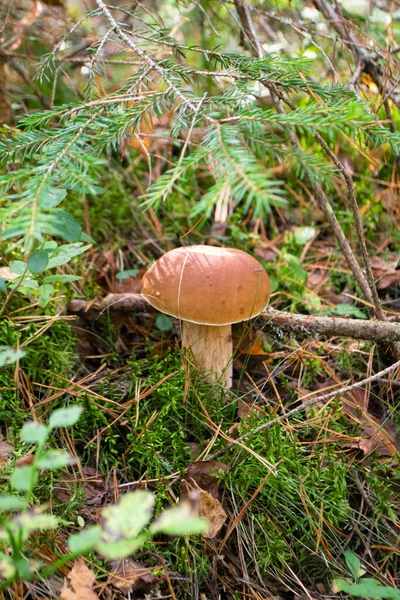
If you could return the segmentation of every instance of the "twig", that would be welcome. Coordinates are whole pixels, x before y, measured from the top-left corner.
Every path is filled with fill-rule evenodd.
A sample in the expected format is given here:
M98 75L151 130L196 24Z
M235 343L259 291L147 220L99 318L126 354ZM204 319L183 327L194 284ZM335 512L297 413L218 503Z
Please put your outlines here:
M400 341L400 324L395 322L371 320L365 320L330 317L321 317L284 312L268 309L259 315L268 325L275 326L296 334L305 335L321 335L338 337L342 336L354 339L369 340L375 342L387 342ZM140 312L153 312L154 309L141 294L124 293L126 294L110 294L103 299L95 302L91 301L74 300L68 305L68 309L71 313L80 314L91 319L96 319L106 310L125 313Z
M147 63L151 69L158 73L163 80L167 83L169 87L180 100L193 111L197 110L196 104L191 100L186 98L169 77L167 70L154 60L125 33L118 24L107 7L102 0L95 0L100 9L106 17L113 29L120 39L126 43L134 52L137 55ZM204 115L204 119L211 124L215 123L215 119L207 115Z
M322 13L325 18L333 27L340 37L345 46L349 47L357 65L361 64L361 70L369 76L378 88L382 96L390 97L397 107L400 107L400 95L388 80L382 67L371 53L371 50L365 48L356 37L347 25L339 11L337 2L335 7L326 0L314 0L315 7Z
M246 439L265 430L314 405L318 403L326 401L342 395L353 390L364 386L383 377L389 373L400 367L400 360L385 369L363 380L309 400L303 403L297 407L274 419L248 432L235 440L232 440L225 448L220 450L208 457L208 460L212 460L222 455L228 450L236 445L240 444Z
M333 210L332 206L323 189L320 185L313 183L308 177L310 187L318 203L334 233L341 249L346 258L352 272L365 297L370 303L374 304L374 300L367 279L366 279L340 224ZM251 49L254 55L258 57L258 50L261 44L256 40L252 39L255 35L254 27L250 26L251 16L249 12L245 10L244 4L242 0L235 0L235 4L245 33L249 41ZM285 110L282 104L282 95L278 92L276 88L268 79L262 82L270 92L277 111L281 114L285 114ZM301 148L300 142L294 131L288 130L289 139L293 147L297 149Z
M363 260L365 272L369 287L371 291L376 317L380 320L385 320L378 294L369 258L363 227L362 219L356 198L352 176L328 145L317 131L316 138L318 142L340 171L346 184L348 196L351 206Z

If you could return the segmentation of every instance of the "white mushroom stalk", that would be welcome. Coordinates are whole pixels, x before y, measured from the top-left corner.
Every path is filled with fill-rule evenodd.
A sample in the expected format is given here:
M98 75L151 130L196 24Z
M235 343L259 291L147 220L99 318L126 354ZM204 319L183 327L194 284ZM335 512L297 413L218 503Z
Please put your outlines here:
M240 250L214 247L205 245L180 248L167 252L147 271L142 281L142 294L151 305L162 312L178 318L182 321L182 344L191 352L195 366L212 381L221 381L228 389L232 384L232 370L233 354L231 328L232 324L248 320L258 315L267 305L270 294L270 283L266 271L254 257Z

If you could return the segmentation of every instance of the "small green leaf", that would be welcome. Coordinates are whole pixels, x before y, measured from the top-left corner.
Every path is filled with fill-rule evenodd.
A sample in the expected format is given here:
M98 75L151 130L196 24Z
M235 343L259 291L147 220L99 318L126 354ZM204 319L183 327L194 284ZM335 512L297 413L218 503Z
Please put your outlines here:
M294 227L292 232L294 239L295 243L300 246L304 245L315 236L316 232L316 228L308 226L303 226L301 227Z
M103 535L102 540L106 543L111 543L123 540L135 538L140 534L143 529L149 522L151 518L155 501L153 494L143 490L127 493L121 497L119 503L111 506L107 506L102 512L103 524Z
M8 293L7 292L7 287L4 279L0 277L0 292Z
M84 242L89 242L90 244L94 244L95 242L95 240L85 232L83 230L82 232L79 241Z
M53 276L48 276L44 277L43 282L43 283L47 283L60 282L60 283L77 281L82 279L82 277L80 276L68 275L51 275Z
M400 590L388 586L384 586L377 580L370 578L366 578L355 584L349 583L343 579L336 579L335 582L339 589L339 590L351 595L354 596L376 600L400 600Z
M59 427L69 427L74 425L78 420L83 410L81 406L73 406L55 410L51 415L49 421L49 425L52 429Z
M75 534L72 534L68 539L68 545L71 552L75 554L80 555L84 554L92 550L100 540L102 533L101 527L97 525L98 526L93 526Z
M25 512L15 517L12 521L12 523L21 529L26 533L29 533L33 531L42 530L52 529L56 528L58 524L58 520L55 516L33 510L31 511Z
M29 269L32 274L39 274L43 272L46 268L49 261L49 257L48 252L44 249L40 248L35 250L29 255L27 264Z
M39 287L39 285L38 281L31 279L24 279L23 281L20 289L35 289Z
M0 511L16 511L23 510L27 505L26 500L18 496L10 495L0 495Z
M124 280L129 278L130 277L136 277L139 271L138 269L130 269L122 271L118 273L117 272L116 278L119 280Z
M360 574L361 565L360 561L358 557L355 553L350 550L346 550L344 553L345 561L348 568L350 572L355 580L359 578Z
M193 513L193 509L190 503L184 501L165 511L152 525L150 529L151 533L156 533L160 532L169 535L182 535L201 534L205 533L209 530L209 526L207 522Z
M60 211L53 216L53 224L56 230L61 237L65 240L69 242L76 242L80 241L81 236L82 232L82 228L73 216L63 211Z
M14 578L16 573L16 568L12 557L1 554L0 559L0 577L5 580L8 580Z
M25 423L22 428L20 432L20 436L21 440L27 443L33 444L38 443L42 443L46 440L47 436L47 430L45 426L37 422L30 421Z
M156 327L161 331L171 331L173 326L173 322L171 318L164 314L161 314L157 316L156 321Z
M19 260L15 260L10 263L9 266L11 272L16 274L18 275L22 275L25 271L27 267L26 263L23 263L25 262Z
M142 535L132 539L123 539L119 541L110 543L108 542L99 541L96 545L96 551L105 558L112 560L122 558L128 557L141 547L147 541L147 536Z
M61 203L67 194L67 191L64 189L51 189L47 186L44 186L41 191L38 198L39 203L45 208L48 209L56 207L57 205Z
M83 516L78 515L77 517L77 521L78 525L82 528L85 526L85 522L83 518L81 517Z
M44 454L37 463L39 468L46 470L56 470L75 463L77 461L69 453L63 450L51 450Z
M48 269L66 264L73 258L87 251L92 245L85 245L81 243L76 243L74 244L65 244L59 247L56 252L54 252L49 261Z
M25 351L5 346L0 346L0 367L4 367L13 364L26 355Z
M340 316L353 316L362 319L367 319L367 316L358 308L356 306L344 304L337 304L335 308L331 310L331 313Z
M39 303L42 308L44 308L48 303L54 294L55 290L55 288L50 284L45 284L41 285L38 289L40 296Z
M19 467L15 469L11 476L11 484L14 489L18 491L25 491L29 490L32 484L36 483L37 477L37 473L32 465L26 465L28 466Z

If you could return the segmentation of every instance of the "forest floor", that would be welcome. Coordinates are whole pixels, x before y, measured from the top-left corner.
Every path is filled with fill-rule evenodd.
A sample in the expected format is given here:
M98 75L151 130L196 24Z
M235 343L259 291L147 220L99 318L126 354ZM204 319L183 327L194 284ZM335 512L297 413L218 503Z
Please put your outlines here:
M86 560L96 579L90 598L308 598L326 598L337 594L336 578L355 583L374 577L384 585L399 586L399 546L399 369L351 391L305 409L286 419L284 413L304 403L314 392L320 396L371 376L396 362L391 345L306 333L293 335L261 318L234 327L236 356L232 391L208 384L181 353L179 322L153 312L88 311L77 315L70 310L70 300L96 301L111 293L139 293L141 278L151 260L180 243L178 238L187 232L173 214L164 213L161 220L151 212L139 219L127 193L118 204L112 202L110 190L74 215L86 222L87 232L101 242L83 257L63 268L63 272L82 276L80 281L60 285L58 296L44 310L17 297L8 308L7 319L0 322L2 337L8 344L29 350L27 360L0 372L1 442L1 478L4 485L14 465L29 460L26 446L18 439L18 431L28 417L45 420L57 406L80 404L85 410L73 430L62 430L50 443L66 449L80 460L60 473L42 472L35 498L49 505L62 521L55 533L36 534L26 551L50 564L66 550L66 534L97 522L102 508L131 490L148 489L157 495L157 510L200 488L216 501L203 508L214 529L211 537L156 538L130 559L110 563L93 554ZM279 211L276 236L271 240L241 223L219 234L191 232L181 243L231 244L254 253L270 273L273 284L271 307L302 311L317 307L326 314L365 319L369 315L367 303L348 291L351 276L331 237L312 206L299 213ZM376 253L371 259L384 307L393 315L400 313L398 257L392 249L397 241L384 235L387 213L383 214L381 231L370 242ZM34 584L14 584L9 591L11 598L59 598L63 579L73 566L67 563L48 579ZM279 416L277 424L258 432L253 430ZM234 441L245 435L240 445Z

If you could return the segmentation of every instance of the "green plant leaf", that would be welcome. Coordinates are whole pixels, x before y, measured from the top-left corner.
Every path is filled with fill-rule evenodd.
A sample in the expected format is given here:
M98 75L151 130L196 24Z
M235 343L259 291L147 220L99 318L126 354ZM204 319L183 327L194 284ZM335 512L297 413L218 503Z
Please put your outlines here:
M35 289L39 287L39 282L33 279L26 279L24 278L22 283L20 289L25 289L29 290L30 289Z
M7 288L6 283L4 279L0 277L0 292L8 293L7 292Z
M38 198L39 203L46 209L54 208L63 201L67 194L67 191L64 189L52 189L48 186L43 186Z
M39 443L43 443L46 439L48 434L47 429L45 426L37 422L29 421L24 424L20 432L20 439L25 442L32 444Z
M50 450L42 456L38 462L38 466L42 469L47 470L54 470L62 468L75 463L76 459L67 452L63 450Z
M23 275L27 267L27 264L22 261L18 260L17 260L10 262L9 267L11 272L16 274L19 275Z
M367 319L367 316L358 308L356 306L344 304L337 304L335 308L331 310L331 314L335 314L339 316L353 316L357 318L363 319Z
M80 225L72 215L63 211L59 211L59 212L55 214L53 220L53 224L57 232L62 238L68 242L79 242L81 237L82 229Z
M121 497L119 503L105 508L102 513L103 525L103 532L102 541L106 543L112 543L137 537L146 525L150 522L152 515L155 502L154 496L149 492L140 489L139 491L127 493Z
M71 552L78 555L82 555L92 550L100 540L102 533L102 528L99 525L88 528L80 532L71 535L68 539L68 545Z
M359 579L360 573L361 565L360 561L358 557L355 553L350 550L347 550L344 552L344 556L346 564L350 572L355 580Z
M209 528L208 522L194 514L193 513L193 509L190 503L183 500L181 503L165 511L152 525L150 529L151 533L156 533L160 532L169 535L179 535L202 534L207 532Z
M91 246L90 244L85 245L81 243L76 243L74 244L65 244L57 248L49 260L48 269L52 268L66 264L73 258L87 251Z
M25 356L26 352L22 350L9 347L5 346L0 346L0 367L4 367L13 364Z
M44 249L40 248L35 250L29 255L27 264L29 269L32 274L39 274L43 272L46 268L49 261L49 257L48 252Z
M51 415L49 421L49 426L53 429L59 427L69 427L74 425L79 419L83 409L82 406L71 406L69 407L63 408L55 410Z
M139 271L138 269L129 269L120 272L116 274L116 278L119 280L124 280L129 278L130 277L136 277Z
M161 314L157 316L156 320L156 324L157 328L161 331L168 331L172 330L173 324L173 322L171 318L164 314Z
M12 495L0 495L0 511L17 511L22 510L26 508L27 504L26 500L18 496Z
M60 283L71 282L81 280L82 278L81 276L67 275L50 275L52 276L47 276L43 278L43 283L47 283L60 282Z
M400 600L400 590L388 586L384 586L377 580L371 578L361 579L360 583L354 584L349 583L343 579L336 579L335 582L339 589L339 590L351 595L374 600L386 599L389 600Z
M105 558L112 560L120 558L126 558L140 548L147 540L147 536L142 535L132 539L123 539L114 543L99 541L96 545L96 551Z
M33 531L42 530L53 529L58 526L58 519L53 515L33 510L26 512L22 513L14 518L13 517L12 524L23 530L27 534Z
M44 308L48 303L54 294L55 290L53 286L50 284L42 284L38 289L40 296L39 303L42 308Z
M297 245L301 246L305 245L308 241L314 237L316 233L316 228L308 226L302 226L300 227L294 227L291 233L293 236L294 240Z
M36 484L37 477L37 473L32 465L26 465L28 466L19 467L15 469L11 476L11 484L14 489L18 491L25 491L29 490L31 486L31 482Z

